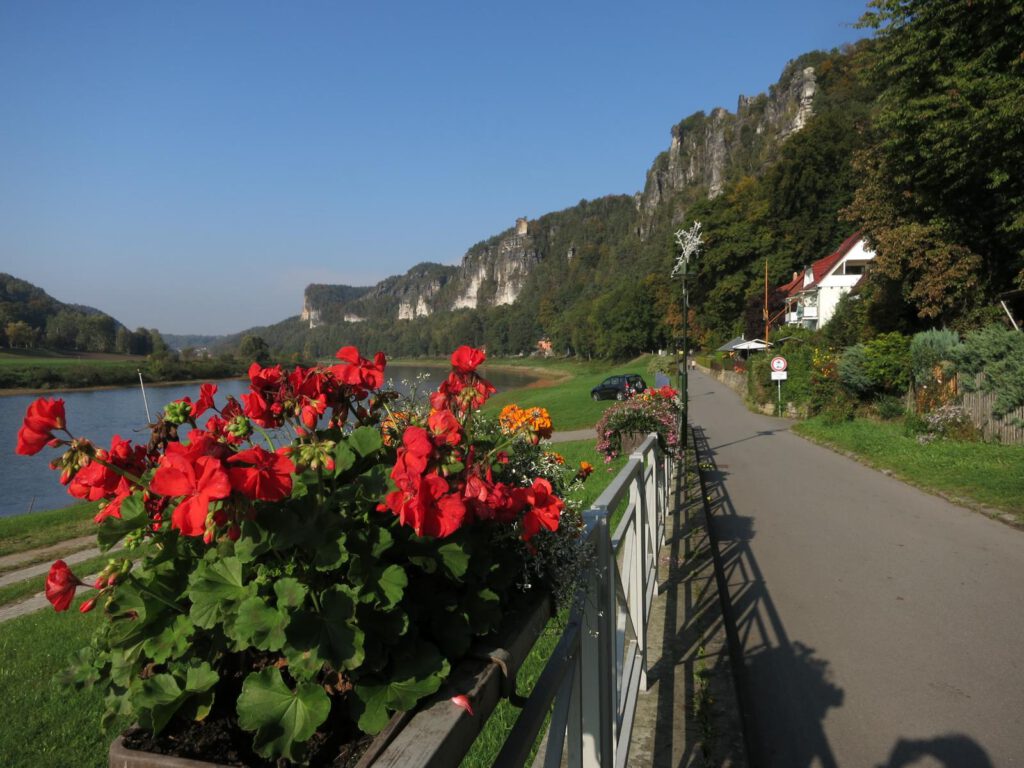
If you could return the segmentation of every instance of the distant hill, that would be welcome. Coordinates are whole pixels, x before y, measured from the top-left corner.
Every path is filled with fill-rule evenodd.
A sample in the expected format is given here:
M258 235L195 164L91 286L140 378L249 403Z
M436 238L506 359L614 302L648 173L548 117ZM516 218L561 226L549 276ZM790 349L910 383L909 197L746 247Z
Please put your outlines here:
M92 307L61 302L48 294L40 287L6 273L0 273L0 346L11 348L45 348L62 351L89 352L115 352L127 354L150 354L159 338L158 332L145 329L129 330L112 316Z

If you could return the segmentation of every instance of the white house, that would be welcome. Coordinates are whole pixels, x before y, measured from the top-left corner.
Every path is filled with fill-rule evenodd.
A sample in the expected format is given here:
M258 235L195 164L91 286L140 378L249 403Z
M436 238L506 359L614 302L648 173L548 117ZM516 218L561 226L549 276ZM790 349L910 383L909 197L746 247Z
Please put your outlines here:
M835 252L815 262L801 273L794 273L793 280L778 289L786 296L785 324L798 325L814 330L824 326L832 317L841 297L849 292L859 282L875 253L867 247L860 233L856 233L843 242Z

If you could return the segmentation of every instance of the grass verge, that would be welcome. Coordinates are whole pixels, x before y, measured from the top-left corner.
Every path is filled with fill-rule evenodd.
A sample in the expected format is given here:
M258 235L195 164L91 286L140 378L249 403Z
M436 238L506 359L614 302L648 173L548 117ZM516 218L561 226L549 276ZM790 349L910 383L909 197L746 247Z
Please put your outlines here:
M96 526L93 520L97 507L97 503L79 503L65 508L0 518L0 556L26 551L95 533Z
M70 652L86 645L101 617L95 614L81 616L73 605L69 612L42 611L0 624L0 699L8 716L0 733L0 750L4 765L20 768L33 768L39 766L60 766L64 768L93 768L107 764L107 752L111 739L128 724L120 721L107 729L100 728L100 717L104 709L100 691L76 691L51 682L52 676L67 665Z
M873 467L888 471L904 481L926 490L940 493L958 503L976 508L993 508L1007 514L999 517L1024 526L1024 446L942 440L922 444L912 435L906 433L901 422L878 422L861 419L837 424L829 424L817 417L794 425L794 431L815 441L849 453Z

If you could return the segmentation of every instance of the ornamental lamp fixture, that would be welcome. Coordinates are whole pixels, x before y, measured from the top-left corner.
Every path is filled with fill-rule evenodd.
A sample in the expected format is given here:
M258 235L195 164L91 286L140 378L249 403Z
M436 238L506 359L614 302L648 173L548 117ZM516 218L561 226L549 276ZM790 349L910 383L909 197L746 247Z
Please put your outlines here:
M675 234L676 243L680 250L671 273L672 277L680 276L682 282L683 292L682 323L682 364L679 363L677 354L677 365L680 377L680 393L682 400L682 418L680 444L685 452L687 444L688 406L688 380L687 371L688 365L687 356L689 347L688 342L688 293L687 278L690 259L696 257L703 243L700 222L696 220L689 229L680 229Z

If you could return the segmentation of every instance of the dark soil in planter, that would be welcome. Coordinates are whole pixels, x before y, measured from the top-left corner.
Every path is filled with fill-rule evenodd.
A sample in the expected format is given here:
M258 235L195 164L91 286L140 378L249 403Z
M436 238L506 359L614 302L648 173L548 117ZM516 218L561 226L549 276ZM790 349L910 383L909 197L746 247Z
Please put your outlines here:
M234 718L212 714L201 723L190 721L172 721L158 736L139 728L130 729L124 734L123 743L129 749L210 762L230 766L245 766L251 768L276 768L279 764L261 757L252 750L253 734L239 728ZM374 738L360 733L350 721L342 720L328 731L319 731L306 743L309 765L319 768L353 768Z

